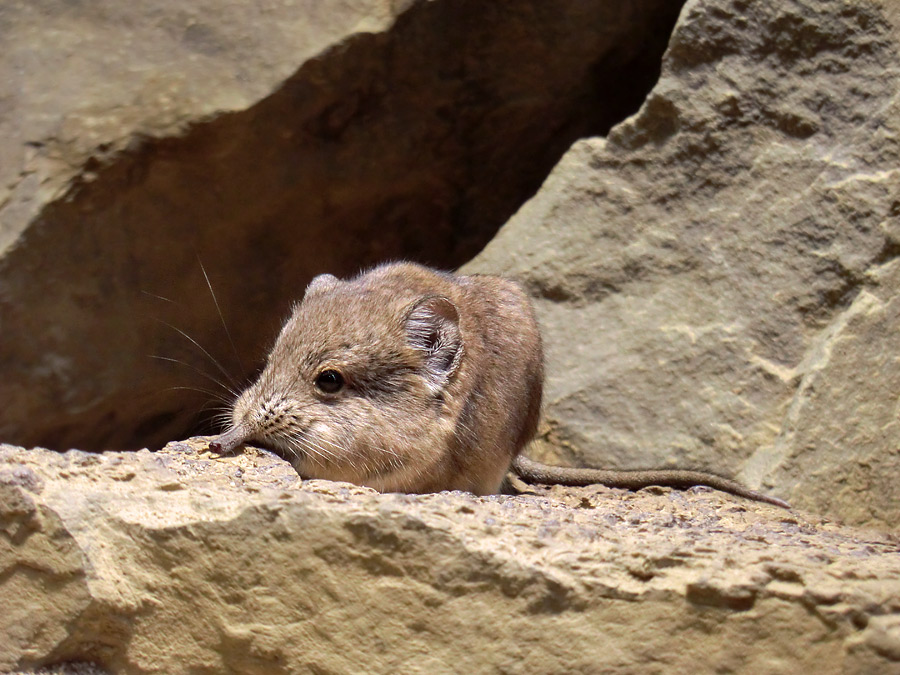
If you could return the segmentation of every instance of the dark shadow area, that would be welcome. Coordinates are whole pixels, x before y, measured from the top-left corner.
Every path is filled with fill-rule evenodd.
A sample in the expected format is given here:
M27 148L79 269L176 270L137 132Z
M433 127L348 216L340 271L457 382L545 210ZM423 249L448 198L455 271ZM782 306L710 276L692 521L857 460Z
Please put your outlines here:
M387 33L358 35L302 66L279 90L249 109L193 124L178 138L136 139L129 151L84 169L85 181L49 207L0 264L0 321L3 327L0 439L23 445L90 449L150 447L198 432L210 432L209 401L221 409L258 368L285 315L312 276L324 271L344 276L379 262L403 257L450 270L471 259L538 188L564 152L579 137L605 135L613 125L636 111L659 76L660 61L683 1L603 2L550 2L535 0L495 4L472 1L415 3ZM202 260L231 336L226 333L198 260Z

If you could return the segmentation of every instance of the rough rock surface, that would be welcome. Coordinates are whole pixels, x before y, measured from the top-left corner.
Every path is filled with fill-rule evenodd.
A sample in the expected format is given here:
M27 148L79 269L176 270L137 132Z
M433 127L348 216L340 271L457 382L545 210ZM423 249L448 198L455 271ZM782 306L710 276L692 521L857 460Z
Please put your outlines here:
M649 489L636 493L601 488L533 490L531 494L478 498L468 494L384 495L346 484L300 480L286 462L252 449L232 458L210 457L201 438L156 452L90 454L0 447L0 606L0 669L25 668L70 661L90 661L115 672L602 672L755 672L888 673L900 668L900 542L895 537L839 527L824 520L704 490Z
M337 0L124 3L14 0L0 6L0 297L0 439L24 445L90 449L143 447L186 436L210 397L224 394L209 376L235 388L249 376L308 280L317 272L348 273L375 262L403 256L452 268L469 259L536 188L576 137L601 133L637 109L658 74L660 56L683 0L515 0L498 5L474 0L433 1ZM205 265L232 336L227 338L197 259ZM198 346L222 364L221 372Z
M508 273L523 280L536 296L547 347L546 456L567 462L631 468L665 465L708 467L769 489L800 507L879 527L897 527L900 519L900 201L900 6L896 2L821 0L697 0L686 4L665 55L661 77L638 114L602 137L576 143L536 196L523 207L468 270Z

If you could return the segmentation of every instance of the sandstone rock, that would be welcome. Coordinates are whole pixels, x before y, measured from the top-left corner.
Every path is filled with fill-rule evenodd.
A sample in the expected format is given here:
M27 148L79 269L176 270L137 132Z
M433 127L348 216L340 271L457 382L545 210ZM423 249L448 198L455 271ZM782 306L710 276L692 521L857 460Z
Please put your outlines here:
M659 80L639 113L602 137L578 142L541 188L467 270L509 273L522 279L534 292L546 341L548 379L543 456L563 461L613 467L696 466L736 476L799 504L858 523L891 528L900 523L900 429L896 412L900 380L897 253L900 240L900 7L891 2L697 0L687 4L674 31Z
M233 458L210 457L201 438L157 452L90 454L0 447L1 579L0 669L22 668L85 660L115 672L511 672L628 672L669 671L886 673L900 666L900 561L897 539L705 490L534 489L530 494L478 498L468 494L387 495L345 484L299 480L287 463L252 448Z
M4 58L0 62L0 323L0 438L8 442L88 449L142 447L186 436L209 399L226 399L253 371L306 282L318 272L346 273L385 259L408 257L452 268L472 256L535 188L575 138L601 133L636 110L652 83L682 0L515 0L500 7L478 1L357 1L130 3L15 0L0 8ZM204 261L231 335L227 337L197 259Z

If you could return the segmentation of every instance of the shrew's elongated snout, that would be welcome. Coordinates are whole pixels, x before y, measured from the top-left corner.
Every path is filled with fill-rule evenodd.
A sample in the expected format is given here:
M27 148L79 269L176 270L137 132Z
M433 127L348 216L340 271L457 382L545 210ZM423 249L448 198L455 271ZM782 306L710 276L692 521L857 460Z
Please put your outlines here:
M221 434L209 443L209 449L222 455L231 453L237 447L249 439L250 435L247 429L242 425L238 425Z

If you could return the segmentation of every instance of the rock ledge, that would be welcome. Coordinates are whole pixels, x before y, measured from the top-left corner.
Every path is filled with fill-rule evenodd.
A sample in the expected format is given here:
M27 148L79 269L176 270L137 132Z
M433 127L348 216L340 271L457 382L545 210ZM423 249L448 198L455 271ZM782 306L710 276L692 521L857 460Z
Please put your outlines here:
M690 670L742 672L895 672L900 663L900 543L895 536L843 527L825 520L704 490L537 489L520 495L479 498L468 494L386 495L346 484L299 480L287 463L259 450L223 459L206 454L204 439L191 439L155 452L64 453L0 446L0 513L2 528L0 605L4 606L0 666L4 670L89 660L117 672L193 672L204 670L243 672L428 672L501 670L505 672L683 672Z

